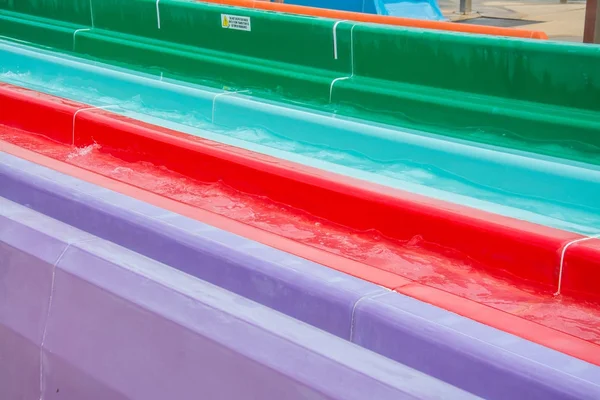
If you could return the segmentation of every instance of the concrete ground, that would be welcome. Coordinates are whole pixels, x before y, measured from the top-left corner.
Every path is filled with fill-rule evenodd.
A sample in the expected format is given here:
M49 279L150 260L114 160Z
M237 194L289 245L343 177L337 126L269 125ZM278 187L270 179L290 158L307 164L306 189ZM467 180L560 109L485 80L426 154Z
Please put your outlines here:
M582 42L585 12L586 5L585 0L570 0L565 4L561 4L559 0L472 0L472 14L465 16L458 13L459 7L459 0L438 0L442 10L447 17L454 21L463 20L462 23L480 24L498 26L509 26L519 28L544 31L552 40Z

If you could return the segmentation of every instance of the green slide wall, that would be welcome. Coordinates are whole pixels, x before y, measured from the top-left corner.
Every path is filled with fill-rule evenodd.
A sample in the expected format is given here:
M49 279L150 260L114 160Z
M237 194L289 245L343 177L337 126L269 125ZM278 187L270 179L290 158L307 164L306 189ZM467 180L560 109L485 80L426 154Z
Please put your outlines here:
M252 91L254 95L286 101L301 101L311 107L337 111L342 114L465 139L600 164L600 47L421 30L333 20L178 0L162 0L158 3L154 0L0 0L0 35L34 43L180 79Z

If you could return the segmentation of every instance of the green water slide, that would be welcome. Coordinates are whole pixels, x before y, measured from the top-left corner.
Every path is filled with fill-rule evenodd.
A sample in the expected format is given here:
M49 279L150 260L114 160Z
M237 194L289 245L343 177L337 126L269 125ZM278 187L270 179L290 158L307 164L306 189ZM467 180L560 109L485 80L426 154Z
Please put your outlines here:
M350 116L464 139L600 165L600 46L594 46L469 35L349 22L177 0L0 0L0 35L89 57L179 79L252 91L252 95L293 102Z

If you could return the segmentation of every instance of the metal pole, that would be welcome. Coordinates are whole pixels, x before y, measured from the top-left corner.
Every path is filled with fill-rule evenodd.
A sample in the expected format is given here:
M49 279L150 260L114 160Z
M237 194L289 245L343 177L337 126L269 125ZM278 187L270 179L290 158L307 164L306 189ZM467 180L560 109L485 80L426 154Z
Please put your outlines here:
M594 23L595 27L594 32L594 43L599 44L600 44L600 7L597 0L593 0L596 2L596 11L594 19Z
M459 11L462 14L470 14L472 10L472 0L460 0Z
M586 43L600 43L600 8L598 5L598 0L587 0L585 17L584 36L583 41Z

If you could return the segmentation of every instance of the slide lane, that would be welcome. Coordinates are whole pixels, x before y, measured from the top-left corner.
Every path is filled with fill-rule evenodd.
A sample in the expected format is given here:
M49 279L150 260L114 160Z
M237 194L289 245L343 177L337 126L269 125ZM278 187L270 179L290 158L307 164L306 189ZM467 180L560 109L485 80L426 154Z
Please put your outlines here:
M101 64L92 64L81 59L5 43L0 45L3 61L3 70L0 80L99 107L137 119L215 141L364 180L455 203L564 230L591 235L596 234L600 225L600 206L595 199L600 197L600 171L597 167L539 155L474 144L413 131L399 130L389 126L375 126L359 120L343 118L331 113L321 113L310 110L257 99L251 96L172 81L159 80L155 77ZM569 154L569 145L561 148Z
M500 331L396 293L391 293L375 285L176 214L7 154L0 154L0 181L3 195L34 210L214 284L341 337L460 388L488 399L499 399L518 396L551 399L592 399L600 394L600 368ZM5 210L11 210L10 202L0 203Z
M79 111L73 128L74 113L84 106L26 90L4 86L3 91L12 106L4 121L7 125L43 134L70 144L75 133L75 143L80 146L93 145L73 154L70 146L62 147L17 131L4 137L12 141L73 164L82 163L87 168L148 189L148 182L165 181L165 170L153 177L147 164L129 164L137 173L122 164L148 160L205 183L221 179L231 188L294 206L284 209L277 229L271 229L267 220L252 221L198 202L198 195L207 189L196 186L184 193L172 193L180 185L170 182L159 191L155 185L152 189L165 196L240 220L263 230L254 239L323 264L417 297L488 324L589 360L591 354L563 347L562 341L548 340L547 333L538 336L531 328L522 329L520 324L499 324L511 319L511 314L532 319L539 323L595 343L593 315L598 308L576 299L595 299L594 250L595 240L573 244L565 256L562 290L568 297L553 298L550 294L556 290L560 251L565 244L582 236L496 216L369 184L198 139L97 110ZM343 268L323 255L319 248L338 254L341 246L343 256L354 258L356 263L345 264ZM18 112L25 108L55 123L42 125ZM353 255L336 238L369 244L370 248L355 247ZM293 240L273 245L264 230L277 233ZM374 236L361 237L360 231L377 229L395 240ZM369 218L353 219L351 209L373 210ZM488 306L509 312L496 315L476 312ZM244 231L228 222L226 229L247 236L252 230ZM281 206L267 205L266 217L271 219ZM291 230L298 222L310 224L311 230ZM330 209L333 204L349 205L345 213ZM470 302L452 295L444 299L444 290L476 301ZM330 221L354 229L352 233L331 225ZM409 283L400 275L407 275L418 284ZM257 201L255 196L242 198L246 202ZM493 283L484 289L481 285L486 280ZM209 192L213 194L220 189L212 185ZM314 219L303 212L326 219ZM386 257L395 251L400 257ZM194 186L188 178L185 185ZM241 203L238 196L232 204ZM189 216L198 216L196 209ZM214 170L223 172L215 177ZM94 151L94 143L101 148ZM308 232L312 237L301 237Z
M51 397L69 400L90 399L196 399L200 393L208 398L356 399L374 396L379 399L478 398L469 393L234 294L0 197L0 284L3 288L0 312L0 396L5 399Z

